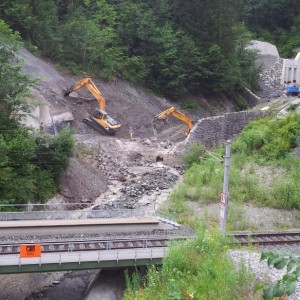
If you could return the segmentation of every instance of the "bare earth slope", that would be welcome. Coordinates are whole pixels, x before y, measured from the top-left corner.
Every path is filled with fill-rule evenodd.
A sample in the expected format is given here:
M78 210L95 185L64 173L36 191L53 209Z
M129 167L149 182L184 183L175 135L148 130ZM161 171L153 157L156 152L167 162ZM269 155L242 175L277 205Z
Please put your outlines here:
M29 74L32 79L38 79L38 83L32 90L33 97L30 101L44 104L40 109L35 111L36 119L32 119L27 123L38 128L39 120L43 120L48 128L52 126L54 120L56 130L61 129L61 124L55 121L64 119L72 114L73 119L71 123L79 148L77 155L72 159L71 164L61 183L61 201L74 201L93 202L97 199L97 204L101 204L99 198L108 187L108 191L113 187L113 195L118 194L118 203L128 200L128 195L121 191L126 181L130 181L132 177L141 176L146 172L152 172L150 168L156 165L156 156L163 156L164 164L157 168L179 175L181 162L177 155L172 150L175 144L185 139L185 123L170 116L165 122L161 121L156 125L156 132L153 127L153 117L174 104L142 90L123 80L116 78L110 82L101 82L96 78L92 78L106 100L107 112L122 124L122 128L112 137L100 134L81 121L99 105L87 89L83 88L73 93L68 97L63 96L64 90L83 78L78 76L72 76L64 72L58 72L50 62L36 57L23 48L20 53L20 57L24 59L24 65L23 72ZM156 187L151 183L147 190L139 186L137 188L139 193L150 195L152 190L157 195ZM193 118L197 119L210 114L203 108L193 111ZM129 140L129 130L130 126L134 132L134 140ZM117 185L121 187L116 191L114 187L117 181L122 182L121 177L122 175L123 183ZM109 195L105 194L105 203L109 202ZM135 200L129 199L131 203L139 204ZM192 112L186 111L187 116ZM54 133L53 127L49 132ZM133 168L139 167L138 172ZM153 176L158 176L156 172ZM174 182L173 178L171 186Z

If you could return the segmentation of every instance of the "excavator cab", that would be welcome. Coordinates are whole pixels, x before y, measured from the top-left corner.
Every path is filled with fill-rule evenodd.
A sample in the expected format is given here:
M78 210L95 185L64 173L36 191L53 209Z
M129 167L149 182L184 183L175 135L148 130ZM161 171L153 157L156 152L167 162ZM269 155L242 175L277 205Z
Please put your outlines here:
M117 121L112 118L108 116L107 112L104 111L100 109L96 109L88 118L84 118L83 121L85 123L94 129L99 131L100 130L104 131L105 133L110 135L114 135L117 130L119 130L120 126L121 126Z
M107 112L104 111L100 109L96 109L92 115L90 116L93 118L98 120L98 123L101 119L102 120L108 123L109 125L114 126L119 126L119 123L115 120L109 116L108 116Z
M106 119L108 115L105 111L98 109L96 109L92 115L93 118L100 119Z

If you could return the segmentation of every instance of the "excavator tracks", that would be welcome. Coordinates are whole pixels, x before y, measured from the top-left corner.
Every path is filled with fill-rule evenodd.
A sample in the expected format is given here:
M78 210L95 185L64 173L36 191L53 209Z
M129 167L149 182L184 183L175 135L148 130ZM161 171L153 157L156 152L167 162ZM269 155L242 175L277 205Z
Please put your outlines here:
M103 133L103 132L108 135L114 135L115 133L116 132L109 129L110 128L106 129L99 125L87 118L85 118L84 117L83 122L95 130L101 133Z

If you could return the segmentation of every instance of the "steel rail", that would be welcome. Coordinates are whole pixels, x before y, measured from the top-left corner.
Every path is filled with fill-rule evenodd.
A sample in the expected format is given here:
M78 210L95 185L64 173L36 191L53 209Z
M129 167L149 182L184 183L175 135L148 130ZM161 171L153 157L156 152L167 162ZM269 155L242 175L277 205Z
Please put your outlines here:
M144 249L154 247L167 247L171 241L185 240L186 239L191 238L191 236L179 236L175 237L170 237L128 238L115 239L73 240L71 241L69 240L57 242L56 241L50 242L41 242L42 249L42 253L57 252L65 252L88 251L92 251L128 249L135 249L140 248ZM20 251L20 245L23 244L29 245L32 244L37 244L37 242L26 242L20 243L0 244L0 255L14 254L18 254Z
M299 243L300 245L300 231L280 231L276 232L256 232L236 233L232 233L228 235L233 238L233 243L238 243L242 245L253 244L263 245L290 244L295 244Z

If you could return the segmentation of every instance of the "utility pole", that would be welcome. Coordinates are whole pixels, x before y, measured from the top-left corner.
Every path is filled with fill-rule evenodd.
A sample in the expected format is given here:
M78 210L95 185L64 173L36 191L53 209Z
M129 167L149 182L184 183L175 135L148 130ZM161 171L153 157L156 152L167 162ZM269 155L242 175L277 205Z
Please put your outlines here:
M220 220L220 228L222 233L225 233L226 229L226 223L228 210L229 202L229 181L230 161L230 156L231 142L232 141L228 140L225 142L225 146L224 167L224 175L223 186L223 190L221 194L221 199Z

